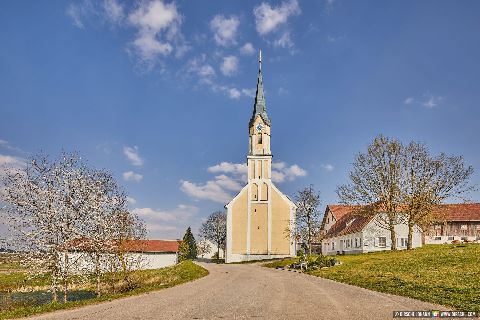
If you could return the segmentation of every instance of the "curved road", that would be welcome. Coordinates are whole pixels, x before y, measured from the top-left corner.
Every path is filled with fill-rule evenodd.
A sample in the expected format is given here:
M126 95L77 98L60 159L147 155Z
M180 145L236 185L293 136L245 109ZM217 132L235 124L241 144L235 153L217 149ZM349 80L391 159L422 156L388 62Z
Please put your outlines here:
M380 293L303 274L281 270L272 269L250 264L223 265L199 263L210 271L209 275L201 279L171 288L149 293L71 310L60 311L35 317L35 319L150 319L309 319L392 319L392 310L424 310L439 309L439 306L407 298Z

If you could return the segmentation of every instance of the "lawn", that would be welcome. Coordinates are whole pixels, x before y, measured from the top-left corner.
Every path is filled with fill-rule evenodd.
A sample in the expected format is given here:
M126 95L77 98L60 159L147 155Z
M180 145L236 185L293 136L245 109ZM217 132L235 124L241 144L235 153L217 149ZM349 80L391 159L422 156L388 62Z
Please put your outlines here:
M377 291L409 297L454 308L458 310L480 312L480 244L462 244L460 245L428 245L414 250L391 252L383 252L354 255L336 256L343 263L337 266L308 272L309 274ZM284 262L275 262L265 266L274 267L290 264L291 260Z
M200 278L208 274L207 270L197 265L191 261L183 261L177 265L165 268L152 270L139 270L132 273L130 287L119 290L125 284L120 280L114 283L116 290L112 290L108 288L104 288L104 292L101 297L94 297L94 279L79 289L77 294L81 294L89 298L65 303L50 303L33 306L25 301L19 302L13 302L6 293L6 289L15 291L22 288L48 284L47 277L41 277L33 279L29 279L26 274L21 272L5 273L0 273L0 298L3 290L3 297L0 301L0 319L22 317L61 309L65 309L119 298L151 291L163 289L187 282ZM38 296L38 292L32 292L32 295ZM41 293L45 296L45 291Z

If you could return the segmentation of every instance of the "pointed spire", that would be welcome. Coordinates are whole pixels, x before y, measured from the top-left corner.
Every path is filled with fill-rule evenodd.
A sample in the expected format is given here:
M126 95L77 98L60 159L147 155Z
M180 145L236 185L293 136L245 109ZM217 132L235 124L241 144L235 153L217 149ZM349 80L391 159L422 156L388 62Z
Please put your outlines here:
M266 110L266 104L264 94L263 86L262 67L262 53L260 49L259 56L259 72L258 76L256 94L253 113L249 125L250 127L253 123L257 115L260 115L266 124L270 125L270 121L267 115Z

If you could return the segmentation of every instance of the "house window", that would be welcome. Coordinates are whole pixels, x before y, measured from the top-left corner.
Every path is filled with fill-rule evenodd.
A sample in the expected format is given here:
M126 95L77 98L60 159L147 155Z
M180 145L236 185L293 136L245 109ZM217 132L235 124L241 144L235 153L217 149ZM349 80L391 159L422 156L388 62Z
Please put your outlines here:
M454 236L449 236L448 238L449 242L450 240L454 240Z
M331 246L332 244L332 250L335 250L335 242L332 242Z
M361 238L355 238L355 247L357 248L361 247Z
M379 237L378 240L378 246L381 247L386 247L386 237Z
M435 240L440 240L443 238L440 236L438 236L433 239Z

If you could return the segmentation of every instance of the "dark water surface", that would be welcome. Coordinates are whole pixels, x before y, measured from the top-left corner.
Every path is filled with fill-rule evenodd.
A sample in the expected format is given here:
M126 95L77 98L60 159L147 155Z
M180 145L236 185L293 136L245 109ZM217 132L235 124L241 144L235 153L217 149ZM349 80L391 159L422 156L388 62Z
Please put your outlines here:
M10 293L0 292L0 304L6 303L8 301L15 303L20 303L29 305L34 306L45 304L52 302L52 293L47 291L36 291L34 292L20 292ZM76 301L94 298L97 295L92 291L80 290L68 292L67 299L69 301ZM64 293L62 292L58 292L58 301L63 304Z

